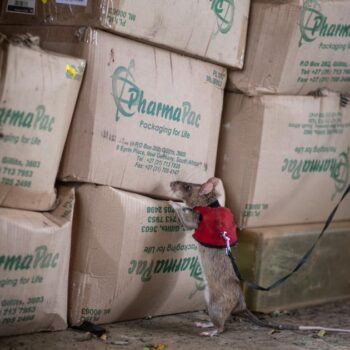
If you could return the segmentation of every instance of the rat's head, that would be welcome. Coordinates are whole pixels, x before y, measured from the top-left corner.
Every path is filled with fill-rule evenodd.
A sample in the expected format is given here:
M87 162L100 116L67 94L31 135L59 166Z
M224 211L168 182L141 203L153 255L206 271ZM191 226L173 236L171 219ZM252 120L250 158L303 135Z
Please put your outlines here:
M203 184L196 184L178 181L171 182L170 186L175 195L180 199L186 203L189 207L202 206L207 206L217 200L217 196L215 188L219 183L219 179L213 177Z

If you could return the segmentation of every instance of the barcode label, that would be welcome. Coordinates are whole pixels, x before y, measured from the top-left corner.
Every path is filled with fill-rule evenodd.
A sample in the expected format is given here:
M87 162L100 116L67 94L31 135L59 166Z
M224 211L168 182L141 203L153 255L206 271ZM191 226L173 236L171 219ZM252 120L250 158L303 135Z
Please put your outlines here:
M6 11L9 12L13 12L25 14L34 15L35 13L35 6L36 0L8 0L7 2L7 6Z
M73 5L82 6L87 6L87 0L56 0L56 3L61 4Z

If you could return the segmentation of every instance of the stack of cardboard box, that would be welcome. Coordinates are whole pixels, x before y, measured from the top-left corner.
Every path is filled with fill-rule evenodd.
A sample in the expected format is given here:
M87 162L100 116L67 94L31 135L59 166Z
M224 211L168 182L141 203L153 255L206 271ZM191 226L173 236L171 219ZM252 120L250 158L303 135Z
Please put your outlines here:
M126 319L200 309L204 307L203 296L204 285L197 254L197 247L190 234L182 229L166 199L174 199L168 184L174 180L201 182L214 175L226 75L226 66L241 69L243 64L249 7L249 1L175 1L153 0L145 2L135 1L112 1L70 0L53 2L29 1L19 4L12 1L3 2L1 19L3 32L8 33L28 31L40 36L44 48L87 59L87 68L68 137L58 178L76 188L76 198L70 282L69 322L76 325L85 320L102 323ZM29 26L13 26L20 23Z
M291 271L316 238L328 216L336 205L349 184L350 126L350 105L341 105L339 93L350 93L350 58L349 33L350 3L345 1L313 0L272 1L254 0L251 6L245 64L241 72L233 71L229 73L222 124L218 157L217 173L224 181L226 192L226 203L233 209L240 227L245 230L240 234L241 244L237 251L243 274L249 279L266 286ZM350 199L348 196L340 206L334 220L341 223L334 224L306 266L281 287L271 292L247 291L248 304L253 310L266 311L322 302L350 296L350 276L344 274L343 267L350 262L347 250L340 247L348 246L350 239ZM311 95L317 89L322 89L324 96Z
M44 330L63 330L67 324L67 301L68 275L72 222L72 212L74 205L74 191L70 189L62 189L57 197L55 182L59 165L85 67L85 60L41 50L37 44L37 38L27 35L14 38L7 38L1 34L0 44L1 80L0 115L0 306L0 335L5 335Z

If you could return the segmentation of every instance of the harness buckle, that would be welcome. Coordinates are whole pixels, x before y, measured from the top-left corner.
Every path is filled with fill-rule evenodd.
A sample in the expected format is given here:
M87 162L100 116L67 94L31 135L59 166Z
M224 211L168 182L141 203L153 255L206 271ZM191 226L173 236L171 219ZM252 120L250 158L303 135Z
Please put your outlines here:
M222 234L222 236L226 243L226 255L230 255L229 254L231 251L230 243L230 239L227 235L227 233L225 230Z

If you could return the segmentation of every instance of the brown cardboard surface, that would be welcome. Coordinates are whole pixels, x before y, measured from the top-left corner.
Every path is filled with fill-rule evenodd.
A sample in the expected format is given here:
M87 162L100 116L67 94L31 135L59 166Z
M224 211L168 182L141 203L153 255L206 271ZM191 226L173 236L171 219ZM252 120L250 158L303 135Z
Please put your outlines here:
M84 58L89 62L73 119L60 174L60 179L105 184L133 191L169 198L173 196L169 188L170 181L179 180L194 182L204 182L214 174L219 129L226 72L224 68L185 57L138 43L96 30L72 27L40 26L25 27L21 26L1 26L1 31L7 34L30 32L41 37L41 47ZM126 103L139 95L143 91L143 98L147 100L149 108L164 104L164 118L160 110L158 117L150 114L139 112L137 102L130 106ZM116 70L125 68L115 80L120 96L113 97L112 76ZM175 109L181 109L180 121L169 120L169 112L170 108L177 119ZM128 78L132 84L125 90L119 90L123 84L122 78L132 72ZM121 108L127 113L134 114L132 118L122 116L116 105L120 101ZM137 61L132 58L137 54L139 64L135 67L127 65ZM198 116L200 120L200 127L195 126ZM124 67L117 63L125 60ZM121 116L117 122L117 114ZM143 127L139 126L143 120Z
M41 50L34 43L31 48L13 44L3 41L1 45L2 59L0 102L0 128L3 136L0 140L0 206L32 210L50 210L56 201L55 181L58 169L85 67L85 60Z
M174 197L168 184L174 180L183 180L193 182L203 182L214 175L220 121L221 117L224 87L226 78L226 69L221 67L128 40L103 31L87 29L81 40L81 52L89 63L68 137L59 175L60 180L88 182L108 185L140 193L167 198Z
M51 212L41 213L4 208L0 208L0 332L0 336L45 331L61 330L66 328L67 324L68 276L70 254L72 219L72 213L74 205L74 190L65 188L59 191L58 207Z
M172 208L164 201L155 200L143 196L114 189L110 187L85 184L77 188L77 200L74 223L70 285L69 320L70 324L79 324L83 319L98 323L105 323L136 318L196 310L204 308L203 290L205 287L198 258L198 248L190 232L185 232L179 224Z
M322 87L345 93L350 91L350 34L349 30L350 20L350 1L338 0L302 0L278 1L254 0L252 2L244 67L243 71L231 71L228 78L227 88L232 91L237 89L249 95L270 94L303 95Z
M223 179L226 193L226 203L233 211L240 227L254 227L319 222L324 222L335 206L349 184L350 120L350 106L340 107L338 94L330 93L328 97L276 96L249 97L242 95L228 93L225 98L225 103L218 156L217 175ZM335 220L350 220L350 198L345 199L335 216Z
M304 266L279 287L268 292L257 291L244 287L248 308L254 311L263 312L271 312L291 309L329 302L350 297L350 284L349 274L346 266L349 266L350 258L348 251L350 236L350 222L339 222L331 225ZM259 228L245 230L240 233L239 245L236 251L238 265L244 278L257 283L262 286L267 287L293 270L302 257L315 241L322 229L322 225L310 224Z
M119 34L125 35L157 45L163 46L225 65L242 68L243 64L250 0L242 0L238 1L230 0L220 1L214 0L206 1L184 0L150 0L146 2L135 0L122 1L116 0L86 0L50 1L46 2L30 0L24 5L11 6L13 0L2 1L0 23L13 24L42 24L90 26L106 29Z

